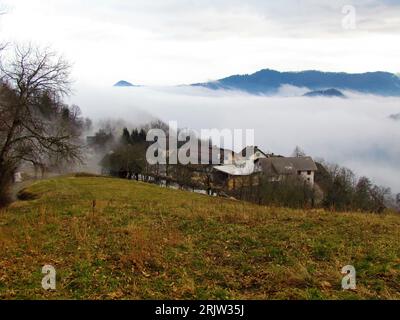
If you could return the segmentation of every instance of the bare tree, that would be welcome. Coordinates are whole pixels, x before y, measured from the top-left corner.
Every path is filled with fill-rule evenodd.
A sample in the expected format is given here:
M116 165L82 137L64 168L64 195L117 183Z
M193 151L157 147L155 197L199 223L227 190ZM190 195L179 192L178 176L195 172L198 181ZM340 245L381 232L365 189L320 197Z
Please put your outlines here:
M80 148L76 131L71 129L69 121L65 121L65 110L69 108L62 103L62 98L70 93L70 65L62 58L47 49L43 50L30 46L15 46L12 58L5 61L0 61L0 112L0 202L12 180L13 174L18 167L24 160L39 166L43 165L49 158L66 159L72 161L80 160Z
M396 201L395 199L397 207L400 211L400 193L396 195Z
M298 146L296 146L292 154L293 157L305 157L306 155L306 153Z

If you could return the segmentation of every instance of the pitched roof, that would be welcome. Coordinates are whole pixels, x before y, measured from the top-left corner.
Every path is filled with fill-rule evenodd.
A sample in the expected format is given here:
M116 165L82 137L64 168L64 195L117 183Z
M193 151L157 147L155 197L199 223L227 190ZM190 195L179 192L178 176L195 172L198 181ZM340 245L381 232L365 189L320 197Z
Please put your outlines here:
M242 150L239 154L242 157L246 159L248 159L258 152L262 154L263 156L268 157L268 155L256 146L248 146Z
M247 176L253 174L255 169L254 162L250 160L251 161L246 161L239 165L237 164L231 164L216 166L214 166L214 169L232 176Z
M299 171L317 171L317 167L315 163L311 157L272 157L268 158L259 160L259 164L263 172L269 174L295 174Z

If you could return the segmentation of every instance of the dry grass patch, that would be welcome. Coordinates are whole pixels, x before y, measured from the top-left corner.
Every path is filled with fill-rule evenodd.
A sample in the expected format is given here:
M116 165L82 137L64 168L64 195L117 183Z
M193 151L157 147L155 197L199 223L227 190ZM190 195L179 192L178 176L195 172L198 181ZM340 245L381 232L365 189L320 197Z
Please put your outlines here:
M164 253L166 249L170 249L182 244L184 240L182 235L178 230L158 224L149 226L137 225L130 225L123 231L129 235L131 243L129 252L121 257L121 260L124 264L131 263L141 272L145 274L147 270L162 270L165 266Z
M0 211L0 299L50 298L87 299L351 299L400 299L400 217L396 215L372 215L357 213L335 213L322 210L291 210L286 208L266 207L159 187L138 182L108 178L79 176L51 179L34 184L24 191L35 196L35 200L17 201L6 210ZM57 268L57 291L45 293L41 288L41 267L48 262ZM357 292L344 292L341 288L341 267L352 263L357 269Z

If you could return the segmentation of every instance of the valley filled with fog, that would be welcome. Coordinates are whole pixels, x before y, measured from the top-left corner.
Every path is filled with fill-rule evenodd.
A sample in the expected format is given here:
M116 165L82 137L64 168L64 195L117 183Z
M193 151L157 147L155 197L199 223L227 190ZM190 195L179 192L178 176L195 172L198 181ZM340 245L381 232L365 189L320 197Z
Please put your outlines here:
M393 192L400 192L399 168L400 158L400 122L389 116L400 112L400 98L382 97L345 92L347 98L308 98L300 96L308 89L283 87L276 96L255 96L240 92L224 91L214 91L203 88L183 87L89 87L81 86L71 98L71 102L80 106L85 116L90 117L95 123L110 118L124 121L128 127L139 126L154 119L160 119L165 122L177 121L180 128L205 129L255 129L255 144L269 152L288 156L298 144L307 154L317 159L323 158L328 162L332 162L350 168L359 176L364 175L369 177L377 184L391 187Z

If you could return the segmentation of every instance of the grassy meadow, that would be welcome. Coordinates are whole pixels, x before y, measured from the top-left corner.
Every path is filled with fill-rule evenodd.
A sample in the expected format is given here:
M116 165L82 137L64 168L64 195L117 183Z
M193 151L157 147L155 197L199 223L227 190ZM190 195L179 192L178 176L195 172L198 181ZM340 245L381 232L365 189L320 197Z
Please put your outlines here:
M101 177L85 177L70 176L35 182L20 194L22 198L0 213L0 299L400 299L400 216L389 214L336 213L319 210L294 210L283 208L264 207L228 199L211 197L178 190L173 190L139 182ZM341 267L351 264L355 266L357 273L357 291L343 291L341 287ZM41 267L46 264L53 265L57 271L57 290L43 291Z

